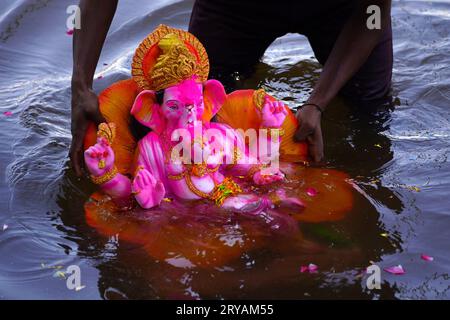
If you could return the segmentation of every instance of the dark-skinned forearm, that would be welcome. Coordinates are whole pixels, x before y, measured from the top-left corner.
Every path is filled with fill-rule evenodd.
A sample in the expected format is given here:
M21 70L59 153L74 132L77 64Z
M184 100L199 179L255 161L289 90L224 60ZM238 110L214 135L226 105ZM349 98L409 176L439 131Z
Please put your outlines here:
M118 4L118 0L80 0L81 18L81 29L75 29L73 37L73 64L72 87L72 91L77 90L87 90L92 89L92 84L95 71L104 42L115 13Z
M345 25L338 38L324 66L318 82L316 84L308 102L317 104L324 109L338 93L347 82L359 69L365 62L375 47L379 42L385 28L389 27L390 17L391 0L373 0L369 1L363 0L357 7ZM368 6L373 4L378 5L381 10L381 29L368 29L366 22L369 16L366 12Z

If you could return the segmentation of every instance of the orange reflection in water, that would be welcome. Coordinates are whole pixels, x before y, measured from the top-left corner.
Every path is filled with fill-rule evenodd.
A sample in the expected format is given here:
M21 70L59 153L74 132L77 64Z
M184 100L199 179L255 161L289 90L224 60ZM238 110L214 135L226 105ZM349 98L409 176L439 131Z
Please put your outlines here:
M272 186L253 190L257 194L266 195L283 188L288 196L300 198L306 206L302 210L276 207L254 215L228 212L206 201L183 202L176 200L163 202L158 208L147 210L136 207L125 210L120 208L106 196L96 192L85 205L87 223L106 236L118 235L119 239L141 245L150 256L157 260L165 261L174 266L186 268L194 267L211 268L224 265L237 259L245 252L271 245L278 240L289 238L289 242L302 240L298 226L298 222L316 222L335 221L343 218L352 206L352 187L347 181L348 177L344 173L329 169L307 168L293 164L284 164L281 169L286 173L287 181ZM306 190L312 189L317 193L313 196Z

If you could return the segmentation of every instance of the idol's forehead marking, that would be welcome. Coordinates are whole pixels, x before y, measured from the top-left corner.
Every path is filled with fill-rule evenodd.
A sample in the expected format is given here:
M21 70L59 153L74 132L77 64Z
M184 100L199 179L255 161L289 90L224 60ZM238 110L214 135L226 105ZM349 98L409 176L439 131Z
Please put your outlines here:
M202 98L202 84L198 83L193 80L187 80L180 83L180 84L166 89L166 97L167 95L166 101L175 100L179 101L186 104L198 103Z

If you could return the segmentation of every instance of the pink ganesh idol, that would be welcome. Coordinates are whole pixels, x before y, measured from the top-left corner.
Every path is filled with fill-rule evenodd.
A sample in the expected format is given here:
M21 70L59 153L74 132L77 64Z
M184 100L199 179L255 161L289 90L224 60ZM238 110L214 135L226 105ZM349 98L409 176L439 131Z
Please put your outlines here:
M93 182L98 184L103 194L120 204L132 200L145 209L156 208L164 200L205 200L226 209L247 212L259 212L265 209L279 206L293 208L299 219L307 221L339 220L351 206L352 201L348 191L345 174L332 170L307 168L307 147L305 143L294 142L293 136L298 124L297 119L286 105L270 96L262 90L241 90L226 94L222 84L215 80L208 80L209 63L205 48L191 33L160 24L137 48L132 63L132 79L119 82L106 89L99 97L100 110L108 122L88 129L85 141L85 162ZM149 133L137 141L131 133L132 118L149 129ZM252 130L258 136L248 139L243 134ZM252 152L251 141L258 151ZM307 193L311 188L316 191ZM216 122L210 121L215 116ZM311 197L306 194L319 195Z
M252 112L257 119L255 127L264 133L252 140L255 147L263 150L262 154L252 153L243 136L224 121L220 123L210 122L211 117L217 114L226 102L227 96L221 83L216 80L207 80L208 68L207 56L201 44L189 34L162 26L151 34L139 47L133 60L133 76L141 90L134 100L130 113L143 125L152 130L137 143L135 155L132 162L132 177L117 171L115 152L111 146L114 142L116 127L114 123L100 125L96 143L85 151L85 162L93 181L98 184L104 193L117 200L129 199L132 195L142 208L148 209L159 205L164 198L171 197L188 200L208 199L223 207L238 210L261 210L274 204L270 198L257 196L243 190L237 180L247 180L256 185L264 185L284 180L284 174L275 166L269 166L270 160L278 160L280 136L285 132L282 126L290 110L282 103L268 96L262 91L252 92L252 98L234 116L252 118L245 113ZM284 196L284 192L278 192L278 204L302 207L302 202L298 199ZM249 93L236 91L235 95L241 99ZM217 115L225 119L228 113Z
M307 167L307 144L294 142L293 136L298 124L297 119L286 105L270 96L262 90L241 90L226 94L221 83L215 80L208 80L209 64L205 49L193 35L185 31L161 25L148 36L137 48L132 64L132 79L117 82L99 94L100 111L107 121L97 128L92 124L88 129L85 141L85 162L92 181L98 185L100 190L92 195L85 205L86 221L106 236L119 235L120 239L139 244L155 259L162 261L188 261L195 266L212 267L223 265L238 259L243 253L274 242L279 237L302 241L297 222L321 222L342 219L352 206L352 193L345 174L335 170ZM149 130L138 138L132 132L137 122ZM241 132L257 134L242 136Z

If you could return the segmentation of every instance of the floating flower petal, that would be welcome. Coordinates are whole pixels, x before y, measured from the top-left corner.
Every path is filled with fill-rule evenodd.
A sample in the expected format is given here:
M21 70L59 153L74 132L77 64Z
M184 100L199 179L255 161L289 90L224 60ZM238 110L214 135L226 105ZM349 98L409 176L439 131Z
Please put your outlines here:
M308 271L308 266L301 266L300 268L300 272L303 273L307 271Z
M421 259L426 261L430 261L430 262L434 260L434 258L430 256L423 254L421 255Z
M395 266L389 267L384 269L385 271L392 274L399 275L405 274L405 271L401 265L397 265L399 266Z
M310 263L308 266L301 266L300 268L300 272L303 273L307 272L310 273L316 273L318 270L318 266L314 264Z
M310 273L314 273L318 271L318 266L314 264L311 263L308 265L308 269Z
M307 195L310 195L308 196L313 197L317 195L318 193L316 189L314 188L307 188L306 191Z

